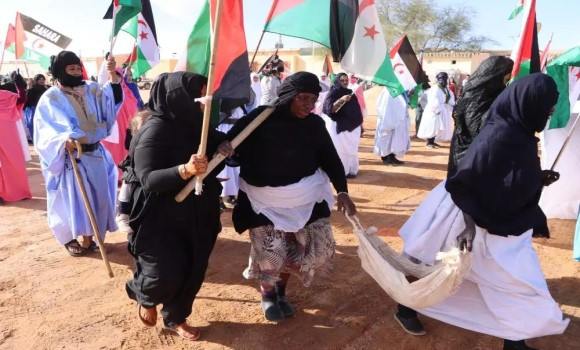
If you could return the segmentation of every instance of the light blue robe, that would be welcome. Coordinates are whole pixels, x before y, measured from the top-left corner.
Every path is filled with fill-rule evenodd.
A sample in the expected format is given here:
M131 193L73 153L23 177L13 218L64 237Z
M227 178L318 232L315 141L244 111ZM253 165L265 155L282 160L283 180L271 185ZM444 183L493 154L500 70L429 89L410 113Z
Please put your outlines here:
M76 109L68 96L55 87L50 88L40 99L34 117L34 144L39 156L47 192L47 209L48 225L60 244L65 244L79 236L93 236L93 231L84 204L81 192L75 179L72 164L64 147L67 138L83 139L83 143L92 144L100 141L110 134L122 103L115 104L113 92L110 82L101 87L96 83L87 81L85 86L86 92L85 98L86 112L96 120L93 130L85 133L82 129L78 118L87 118L78 114L80 105L76 104ZM83 153L78 166L94 213L101 236L104 240L106 231L116 231L115 214L117 180L118 172L110 154L101 144L97 150Z
M573 249L573 258L578 261L580 261L580 206L579 208L579 212L576 227L575 237Z

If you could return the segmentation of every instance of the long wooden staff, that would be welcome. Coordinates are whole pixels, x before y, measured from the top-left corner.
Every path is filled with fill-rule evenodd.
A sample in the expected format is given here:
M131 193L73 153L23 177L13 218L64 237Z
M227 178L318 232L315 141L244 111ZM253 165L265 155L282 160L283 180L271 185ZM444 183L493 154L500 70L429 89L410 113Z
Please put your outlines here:
M215 77L215 71L216 49L219 38L219 32L221 23L222 5L224 0L217 0L214 27L211 36L211 54L207 85L206 88L206 92L204 110L204 115L200 143L197 154L203 156L206 152L212 105L212 94ZM203 188L203 184L202 179L197 179L195 183L195 190L197 195L201 195Z
M182 190L176 195L175 200L178 202L182 202L196 187L197 181L202 182L206 175L208 174L226 158L224 156L218 153L209 163L205 174L197 176L190 180ZM275 109L275 107L268 107L243 130L232 140L231 144L234 149L240 144L261 124L270 116Z
M570 139L580 119L580 115L578 115L572 127L569 131L567 137L562 146L556 157L552 166L552 167L549 169L553 171L560 158Z
M87 195L83 180L80 173L77 162L77 158L75 158L71 150L67 150L73 167L74 176L79 187L80 188L84 204L85 207L90 220L94 235L96 238L100 249L99 249L103 260L107 268L109 277L113 279L114 275L108 259L106 250L100 234L96 220L90 203ZM82 158L81 157L81 146L79 142L75 141L77 149L78 155L78 159Z

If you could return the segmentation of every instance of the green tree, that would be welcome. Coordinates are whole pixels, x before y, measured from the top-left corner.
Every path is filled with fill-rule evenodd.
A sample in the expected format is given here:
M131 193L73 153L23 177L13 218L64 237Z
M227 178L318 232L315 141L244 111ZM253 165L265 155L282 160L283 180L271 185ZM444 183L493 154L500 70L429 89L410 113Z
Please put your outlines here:
M472 35L473 24L472 20L478 13L470 6L452 6L438 7L433 0L376 0L376 6L383 28L385 38L390 48L403 34L407 34L411 43L416 51L423 49L481 50L484 45L496 43L491 38L480 35Z

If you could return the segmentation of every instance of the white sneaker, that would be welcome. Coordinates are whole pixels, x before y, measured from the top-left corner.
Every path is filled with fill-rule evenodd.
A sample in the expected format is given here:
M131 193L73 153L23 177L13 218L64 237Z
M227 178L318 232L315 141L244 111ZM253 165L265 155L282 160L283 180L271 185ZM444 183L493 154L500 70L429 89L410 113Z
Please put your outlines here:
M128 224L129 219L129 215L125 214L120 214L116 216L115 220L119 228L119 231L128 234L133 233L133 231L129 225Z

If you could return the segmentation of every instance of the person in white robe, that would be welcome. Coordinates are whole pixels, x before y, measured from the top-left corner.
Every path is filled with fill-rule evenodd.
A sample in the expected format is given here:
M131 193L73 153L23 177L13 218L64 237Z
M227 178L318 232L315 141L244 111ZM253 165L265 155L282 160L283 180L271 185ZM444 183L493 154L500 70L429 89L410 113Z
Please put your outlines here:
M409 105L406 92L396 97L392 97L385 86L377 100L377 109L378 115L375 135L374 154L380 156L384 164L389 165L401 165L405 163L395 157L402 157L411 146L409 132L410 127Z
M523 340L538 337L563 333L569 323L550 294L532 243L532 233L535 227L547 225L545 216L538 204L542 188L551 184L559 178L559 174L549 170L541 170L535 134L543 129L557 100L558 92L553 79L546 75L538 73L518 79L502 92L490 108L487 124L473 141L454 175L436 187L425 199L399 232L404 241L403 253L415 262L434 264L437 252L446 251L455 246L471 252L471 269L460 286L450 297L430 308L417 309L420 313L458 327L502 338L505 350L530 349ZM400 305L395 318L406 331L413 334L425 334L425 330L418 318L416 310Z
M277 95L277 90L281 83L280 73L275 69L273 69L264 76L261 81L261 87L262 95L260 101L260 105L268 105L276 99Z
M423 113L417 136L427 141L427 147L434 148L441 147L435 141L447 142L451 140L453 133L452 113L455 103L455 99L452 93L447 86L448 73L442 72L436 75L437 83L428 90L427 95L427 105Z
M260 78L258 74L256 73L251 73L251 88L253 92L254 98L253 103L246 105L246 110L248 113L260 105L262 97L262 90Z
M95 250L98 246L92 241L93 232L80 190L74 176L72 165L67 150L76 151L75 140L82 145L82 154L77 164L86 189L88 198L95 215L100 236L104 239L106 231L116 231L115 210L117 187L117 168L110 154L100 142L110 134L123 100L123 92L115 71L115 59L110 57L107 65L110 81L102 86L94 82L82 81L82 69L78 55L68 51L62 51L51 60L51 74L56 79L55 84L39 100L34 118L34 145L38 153L47 191L47 211L48 225L58 241L71 256L82 256L89 250ZM76 239L82 237L81 243Z

